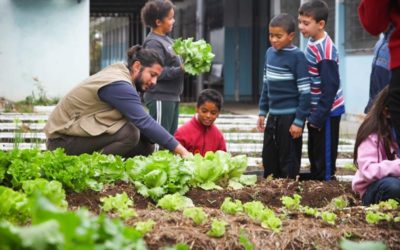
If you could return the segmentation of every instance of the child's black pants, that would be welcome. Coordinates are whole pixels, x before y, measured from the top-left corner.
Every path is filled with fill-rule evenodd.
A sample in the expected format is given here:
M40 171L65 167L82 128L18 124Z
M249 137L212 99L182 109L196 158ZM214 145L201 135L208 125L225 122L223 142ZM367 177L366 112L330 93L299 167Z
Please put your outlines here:
M262 155L264 170L264 178L272 174L274 178L295 178L299 173L301 161L302 147L302 137L295 139L293 139L289 132L290 127L294 121L295 115L269 115L267 121L266 128L264 134L264 138Z

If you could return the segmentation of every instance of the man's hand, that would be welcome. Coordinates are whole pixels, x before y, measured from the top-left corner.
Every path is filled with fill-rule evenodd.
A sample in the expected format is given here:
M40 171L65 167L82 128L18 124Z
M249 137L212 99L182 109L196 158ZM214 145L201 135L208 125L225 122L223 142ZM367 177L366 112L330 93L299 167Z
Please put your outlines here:
M182 158L186 158L190 156L192 154L188 151L187 150L187 149L180 144L178 144L174 151L174 153L179 154Z
M292 124L289 130L289 132L291 135L293 139L295 139L299 138L302 134L303 130L302 128L297 126L293 124Z
M259 117L257 121L257 130L260 132L264 132L265 130L265 116L259 116Z

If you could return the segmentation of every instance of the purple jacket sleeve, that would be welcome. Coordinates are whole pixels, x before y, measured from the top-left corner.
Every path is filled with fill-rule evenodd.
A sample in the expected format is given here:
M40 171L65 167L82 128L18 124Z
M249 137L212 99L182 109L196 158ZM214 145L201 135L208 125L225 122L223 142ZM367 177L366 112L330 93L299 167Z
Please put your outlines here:
M130 83L122 81L118 81L100 88L98 95L101 100L107 103L119 111L143 133L146 137L172 151L173 151L179 143L145 111L141 103L138 93Z

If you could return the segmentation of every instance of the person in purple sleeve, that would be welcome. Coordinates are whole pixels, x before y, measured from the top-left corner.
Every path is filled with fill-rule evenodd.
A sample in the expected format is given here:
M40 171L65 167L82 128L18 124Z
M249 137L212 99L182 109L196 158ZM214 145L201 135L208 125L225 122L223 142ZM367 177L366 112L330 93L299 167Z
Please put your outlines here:
M150 49L145 49L137 45L128 49L128 64L118 63L109 66L88 78L82 82L61 99L51 114L44 129L47 139L47 149L52 150L62 147L68 155L77 155L85 153L101 152L105 154L112 154L127 157L151 154L154 150L154 142L186 158L190 153L162 127L144 110L138 92L145 92L154 86L163 69L163 63L158 54Z

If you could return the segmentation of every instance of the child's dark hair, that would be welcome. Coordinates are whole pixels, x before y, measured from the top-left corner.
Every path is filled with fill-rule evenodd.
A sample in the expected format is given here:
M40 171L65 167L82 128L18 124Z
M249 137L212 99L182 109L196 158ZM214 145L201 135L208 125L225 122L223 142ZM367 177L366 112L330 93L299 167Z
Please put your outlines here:
M320 22L321 20L325 21L325 25L326 24L328 20L329 10L328 6L325 1L319 0L311 0L301 5L298 11L299 15L304 16L311 17L317 21L315 22Z
M221 94L217 91L213 89L206 89L202 91L201 91L197 100L197 107L199 107L205 103L206 102L211 102L215 104L219 111L221 110L223 103L223 98Z
M269 25L271 27L279 27L286 31L286 33L291 34L289 33L295 32L296 22L293 16L290 15L286 13L281 13L273 18L270 22Z
M175 8L174 4L169 0L152 0L147 2L141 10L141 18L144 25L153 28L157 27L156 26L156 20L163 20L168 14L171 10Z
M376 133L378 137L378 142L377 153L380 148L382 142L388 160L394 160L396 153L391 152L391 148L397 149L398 147L393 138L391 123L388 117L388 112L387 108L389 92L389 88L387 85L377 96L374 101L372 106L358 130L355 143L354 152L354 165L357 167L358 148L363 141L369 137L372 133Z
M147 49L141 48L143 47L139 45L135 45L128 49L127 54L128 58L127 63L129 70L135 61L139 61L143 67L151 67L152 65L156 63L162 66L163 67L164 65L162 60L159 55L155 50L151 49Z

